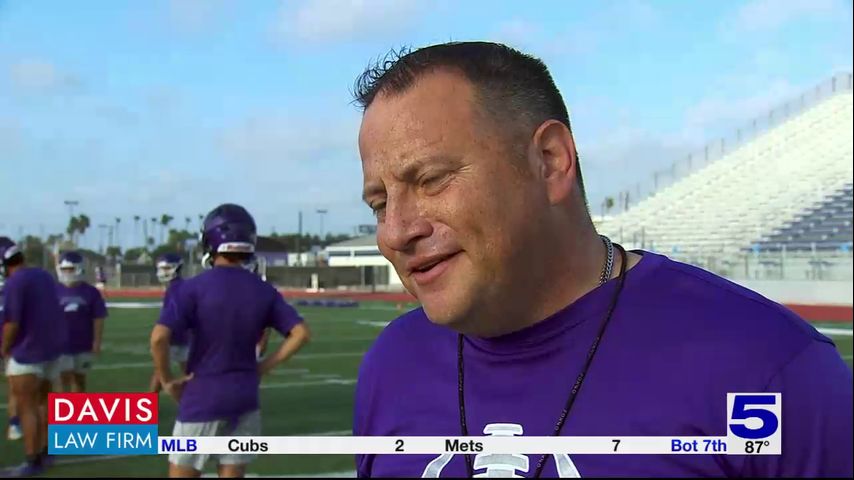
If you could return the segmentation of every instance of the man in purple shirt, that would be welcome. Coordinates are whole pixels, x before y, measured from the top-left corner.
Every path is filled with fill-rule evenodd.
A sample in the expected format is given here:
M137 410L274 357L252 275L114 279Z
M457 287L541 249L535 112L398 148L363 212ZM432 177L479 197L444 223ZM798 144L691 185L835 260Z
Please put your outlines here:
M208 270L186 281L169 303L152 333L151 346L156 370L165 391L178 400L178 414L173 436L248 436L260 434L259 383L262 376L293 355L308 341L309 331L299 314L287 304L277 291L251 271L256 241L255 221L244 208L233 204L223 204L211 211L204 220L202 238L204 253L203 262ZM172 332L187 332L191 335L187 374L174 379L170 370L169 345ZM171 454L169 472L171 477L198 476L211 455L195 454ZM242 476L253 455L247 454L216 455L220 477ZM278 349L259 363L256 359L256 343L266 327L271 327L287 338Z
M167 314L167 307L176 296L183 282L181 275L183 264L183 258L176 253L167 253L160 256L156 262L156 276L159 282L166 285L161 309L160 318ZM186 331L172 331L170 338L170 360L177 363L181 372L186 372L186 364L188 356L188 337ZM148 389L153 392L160 392L161 385L155 372L153 372Z
M63 313L67 335L66 347L61 359L61 378L64 392L86 392L86 376L92 365L94 357L100 353L103 334L104 322L108 314L104 300L99 290L84 280L84 259L78 252L70 251L61 254L55 270L59 281L56 291Z
M24 256L15 243L6 237L0 237L0 274L6 279L3 290L4 304L0 352L5 362L5 372L9 381L11 393L14 397L23 434L26 463L7 474L18 476L37 474L43 470L47 449L46 401L52 383L58 379L58 360L64 346L65 332L62 327L62 314L55 293L55 280L43 269L26 267Z
M379 248L423 307L399 317L383 331L361 364L355 400L354 435L391 436L525 435L608 436L726 436L727 392L782 392L782 456L673 455L358 455L359 476L438 477L487 476L847 476L852 476L852 375L829 340L786 308L708 272L644 251L627 252L596 232L587 207L577 153L565 105L544 63L498 43L469 42L438 45L400 54L368 70L357 82L356 96L364 111L359 140L364 180L364 198L377 217Z
M6 434L8 440L14 441L22 438L23 434L20 427L20 420L17 413L17 408L15 404L15 398L13 395L9 395L7 406L7 412L8 422ZM0 272L0 344L2 344L2 329L4 304L3 293L3 287L5 283L5 278ZM4 366L1 357L0 359L0 367ZM12 391L10 387L8 391Z

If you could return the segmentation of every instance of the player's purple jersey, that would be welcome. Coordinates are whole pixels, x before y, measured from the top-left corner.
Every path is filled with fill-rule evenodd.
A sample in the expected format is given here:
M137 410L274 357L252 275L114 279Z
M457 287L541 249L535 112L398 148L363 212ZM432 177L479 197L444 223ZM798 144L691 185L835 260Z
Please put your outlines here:
M177 311L166 307L174 300L184 281L181 277L176 277L170 281L164 294L163 302L159 318L157 323L169 326L171 321L166 317L173 314ZM170 344L176 346L186 346L188 343L188 333L186 329L174 329L171 333L170 340Z
M100 318L106 318L108 314L105 302L99 290L87 282L80 282L70 286L57 283L56 292L63 312L64 322L67 333L67 341L64 353L69 354L78 354L92 351L94 340L94 320Z
M727 392L782 392L782 456L664 455L550 455L542 476L608 476L635 477L706 476L852 476L852 376L831 341L787 309L755 293L705 271L650 253L638 251L644 258L627 273L625 288L561 433L565 436L726 436ZM520 331L492 339L466 337L464 344L466 416L470 436L501 429L506 435L550 436L618 284L613 279L545 320ZM457 335L449 329L432 324L420 308L395 320L383 331L361 364L355 402L354 435L387 436L459 436L461 431L458 404ZM458 477L466 476L464 455L411 455L357 455L359 476ZM506 469L497 463L517 465L516 475L532 476L540 455L483 456L474 473L489 476L491 468Z
M50 361L58 358L65 346L66 334L62 320L62 313L55 292L55 282L52 276L44 270L36 268L21 268L7 279L3 290L4 302L3 322L17 322L19 329L11 350L12 357L19 363L29 364Z
M232 420L243 414L259 408L259 377L257 372L256 343L264 328L273 327L285 337L302 320L301 316L290 306L274 288L249 271L239 267L216 267L186 281L166 308L175 309L173 313L164 316L160 322L172 330L189 330L191 334L187 371L195 376L186 386L179 404L178 420L186 422L199 422L227 419Z

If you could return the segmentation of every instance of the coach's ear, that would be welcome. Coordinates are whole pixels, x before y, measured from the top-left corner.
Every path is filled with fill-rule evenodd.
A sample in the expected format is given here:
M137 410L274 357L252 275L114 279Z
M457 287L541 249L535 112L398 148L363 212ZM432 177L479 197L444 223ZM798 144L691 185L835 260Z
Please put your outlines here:
M545 189L549 202L553 205L563 203L569 196L576 184L577 168L577 157L575 145L571 132L563 123L556 120L547 120L540 125L535 132L532 139L533 155L538 164L540 177L544 183Z

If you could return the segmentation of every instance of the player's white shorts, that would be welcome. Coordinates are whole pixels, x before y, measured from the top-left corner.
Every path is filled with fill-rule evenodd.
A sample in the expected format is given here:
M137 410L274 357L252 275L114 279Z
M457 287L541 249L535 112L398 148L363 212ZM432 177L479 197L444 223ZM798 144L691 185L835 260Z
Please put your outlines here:
M52 382L58 380L60 373L60 360L58 359L45 362L33 363L19 363L13 358L9 358L6 363L5 368L6 377L26 375L34 375L38 377Z
M189 347L186 345L170 345L170 357L171 361L179 363L183 363L187 362L188 358Z
M77 374L86 374L92 367L94 356L91 352L82 352L84 353L62 355L59 360L61 372L65 372L72 371Z
M240 417L233 431L228 431L228 421L222 420L207 422L184 422L176 421L172 436L258 436L261 432L261 420L260 411L256 410ZM192 468L201 472L209 459L214 458L219 465L241 465L248 464L255 458L256 454L205 454L171 453L169 457L169 462L175 465Z

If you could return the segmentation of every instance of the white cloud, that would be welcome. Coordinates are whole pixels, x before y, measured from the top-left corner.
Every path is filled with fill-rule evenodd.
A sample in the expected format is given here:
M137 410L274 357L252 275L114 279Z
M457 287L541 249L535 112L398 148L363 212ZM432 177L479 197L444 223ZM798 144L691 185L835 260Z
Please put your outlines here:
M759 32L769 32L778 30L791 22L801 21L807 18L833 18L841 14L846 14L850 16L850 11L841 0L752 0L738 8L733 15L725 20L722 25L725 32L736 33Z
M11 118L0 118L0 145L3 145L4 155L12 155L19 151L23 145L23 139L21 129L15 120Z
M426 2L387 0L304 0L294 6L295 2L283 2L273 29L274 34L280 38L318 43L327 43L345 40L359 39L403 30L417 20L419 11L424 7Z
M13 85L22 91L33 93L59 93L76 91L82 87L82 83L76 76L58 69L53 63L39 59L25 59L11 65L9 73Z
M229 12L238 4L233 0L169 0L168 7L168 15L170 23L180 31L188 33L199 33L227 19Z
M561 58L568 56L578 57L594 54L604 42L624 41L625 36L633 36L657 26L660 21L660 13L644 0L622 0L605 4L585 17L577 16L571 18L561 30L550 34L532 22L519 18L515 18L499 23L491 34L492 38L545 57Z
M521 49L527 47L542 34L542 29L534 23L529 21L517 18L500 23L490 37L490 39L499 42Z
M267 167L284 164L291 168L302 164L313 164L339 155L343 152L349 151L355 154L358 125L358 118L354 116L347 120L309 119L296 116L273 114L259 114L239 122L221 132L219 146L228 157Z
M704 130L726 127L734 129L742 125L750 119L766 114L773 109L794 98L804 91L803 87L796 86L785 80L768 81L767 86L753 94L736 97L710 96L703 99L686 111L685 118L686 127Z

